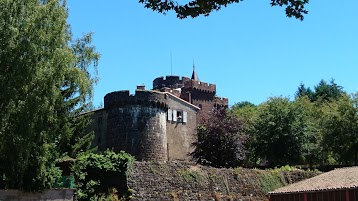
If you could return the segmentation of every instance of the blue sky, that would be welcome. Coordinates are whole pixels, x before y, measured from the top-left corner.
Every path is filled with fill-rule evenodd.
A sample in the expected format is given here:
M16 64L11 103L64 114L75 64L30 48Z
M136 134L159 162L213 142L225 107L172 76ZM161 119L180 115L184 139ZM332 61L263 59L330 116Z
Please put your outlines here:
M79 37L84 33L93 32L93 43L102 56L99 65L100 82L95 86L94 99L95 106L101 104L105 94L113 91L129 89L133 94L137 84L145 84L147 89L152 89L152 80L157 77L171 74L171 63L170 54L172 54L172 75L191 76L194 59L198 75L202 82L217 83L217 95L229 98L229 105L242 101L249 101L256 104L266 101L269 96L288 96L292 98L297 88L301 82L308 86L312 87L322 79L329 80L333 78L349 93L358 92L358 21L358 0L327 1L312 0L307 7L309 13L302 22L292 18L287 18L282 8L270 7L269 0L248 0L230 6L212 14L208 17L190 18L182 20L176 18L173 13L163 15L144 8L137 0L108 0L104 1L92 0L68 0L69 16L68 22L71 26L74 37Z

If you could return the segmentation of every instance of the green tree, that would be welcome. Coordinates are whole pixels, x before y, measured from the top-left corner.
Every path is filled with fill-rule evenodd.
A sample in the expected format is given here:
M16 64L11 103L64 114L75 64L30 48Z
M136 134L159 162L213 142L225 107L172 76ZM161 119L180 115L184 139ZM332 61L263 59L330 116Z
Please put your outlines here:
M95 50L95 47L90 45L91 43L91 38L92 34L86 34L81 38L74 41L71 46L74 58L74 63L66 69L64 79L61 85L61 93L57 105L56 112L59 114L57 124L59 128L58 129L60 133L57 147L61 153L74 158L81 152L90 150L90 148L94 135L93 131L85 132L91 120L91 112L86 112L92 108L92 103L90 102L93 88L92 86L97 82L97 67L99 55ZM93 72L94 76L92 76L88 73L91 67L95 67Z
M295 95L296 99L298 97L306 96L312 101L327 101L338 100L345 92L342 87L336 84L334 80L332 78L328 84L325 80L321 80L314 88L313 92L308 86L307 88L301 83L296 92Z
M256 149L257 154L261 159L265 159L273 165L278 165L295 164L299 163L302 158L303 147L305 136L310 134L305 131L307 128L306 116L302 114L300 110L296 111L301 106L297 105L296 106L287 98L279 97L271 98L260 106L258 117L255 125L256 135Z
M187 2L189 3L180 4L176 1L172 0L139 0L139 2L144 4L146 9L147 8L151 9L160 13L165 13L172 10L176 13L178 18L182 19L187 17L191 17L193 18L197 17L201 15L208 16L211 12L219 10L223 7L225 7L231 4L238 3L241 1L239 0L194 0ZM294 17L298 19L303 20L304 18L304 14L307 14L309 12L305 9L305 5L309 3L309 0L270 0L271 6L276 6L285 7L285 12L288 17Z
M308 86L307 89L303 83L301 83L297 90L295 94L295 97L298 98L303 96L307 96L311 101L313 99L314 93Z
M323 80L320 81L318 85L315 86L315 90L313 102L320 99L326 101L334 100L338 100L345 92L344 92L342 87L337 85L333 79L328 83Z
M322 149L321 147L322 137L320 133L319 124L317 119L319 116L317 113L317 109L315 104L311 102L308 96L303 96L296 99L293 103L294 120L291 126L292 132L301 137L300 146L300 157L302 164L307 164L311 167L319 163L321 155Z
M65 144L68 139L76 139L76 147L86 143L80 142L83 136L88 136L82 132L80 128L84 123L73 117L85 108L85 103L91 95L91 88L95 79L91 78L88 69L98 58L98 54L94 52L93 47L89 46L90 36L85 36L84 39L76 42L72 40L67 19L67 10L63 1L57 0L0 0L0 88L0 175L4 176L5 187L35 191L53 187L52 186L60 174L59 169L55 167L55 161L64 151L73 153L74 147L70 148L64 146L59 148L61 144Z
M249 137L243 132L243 125L241 121L232 114L225 109L221 108L213 111L212 115L207 119L203 121L201 125L197 127L198 137L197 141L193 144L195 148L194 152L191 154L195 160L199 163L216 167L234 167L239 166L246 157L247 151L245 145Z
M355 95L352 100L349 96L345 95L338 100L324 105L323 106L322 124L323 140L323 145L325 150L330 153L333 158L336 162L336 164L347 165L358 165L358 119L357 96Z
M249 136L249 140L246 144L246 145L248 152L246 160L244 161L245 165L249 166L253 166L256 165L256 164L258 157L257 158L255 147L256 149L256 136L255 127L254 127L258 117L258 106L254 105L254 104L247 101L243 101L235 104L231 107L230 112L236 116L236 117L242 121L243 125L243 133L244 133Z

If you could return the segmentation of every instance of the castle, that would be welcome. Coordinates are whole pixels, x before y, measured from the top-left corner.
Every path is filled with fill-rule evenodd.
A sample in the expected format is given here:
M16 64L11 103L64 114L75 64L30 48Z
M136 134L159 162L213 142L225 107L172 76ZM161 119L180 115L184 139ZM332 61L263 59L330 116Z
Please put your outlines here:
M123 150L134 156L138 160L142 160L146 161L151 160L159 161L182 160L190 160L189 154L193 149L192 144L196 139L196 129L198 122L206 118L215 107L228 107L228 99L222 98L216 96L216 85L203 82L200 81L194 68L193 73L191 78L187 77L172 76L160 77L153 80L153 90L146 90L144 86L137 86L136 92L132 96L128 90L117 91L106 94L104 98L104 107L93 112L91 128L95 133L95 137L93 142L94 146L98 146L99 150L104 150L108 148L118 151Z

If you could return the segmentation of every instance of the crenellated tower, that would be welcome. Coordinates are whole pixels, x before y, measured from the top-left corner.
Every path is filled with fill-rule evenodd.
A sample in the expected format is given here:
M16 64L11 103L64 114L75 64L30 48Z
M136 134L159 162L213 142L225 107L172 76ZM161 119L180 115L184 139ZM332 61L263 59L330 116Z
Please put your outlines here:
M116 151L123 150L133 155L139 160L151 160L164 161L168 159L167 146L166 121L166 115L167 107L165 98L165 94L142 90L137 90L134 95L130 95L128 89L123 91L117 91L109 93L104 97L104 108L107 112L107 133L106 135L107 147L115 150Z
M228 107L228 99L216 96L216 85L200 81L194 65L193 66L193 70L191 78L185 77L173 76L159 77L153 80L153 90L158 90L164 92L168 92L200 108L200 111L198 112L197 119L200 122L204 118L208 118L208 116L213 109L219 107Z

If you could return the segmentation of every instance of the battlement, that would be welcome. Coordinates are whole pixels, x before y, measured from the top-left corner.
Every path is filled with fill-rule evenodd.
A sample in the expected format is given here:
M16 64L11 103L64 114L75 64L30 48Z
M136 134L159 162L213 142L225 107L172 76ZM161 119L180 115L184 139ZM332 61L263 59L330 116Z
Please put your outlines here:
M214 93L216 93L216 85L214 84L204 82L193 80L189 80L185 82L184 83L184 88L188 89L190 88L199 90L206 91Z
M159 77L153 80L153 88L154 90L158 90L164 87L173 88L179 88L183 87L185 82L189 80L190 80L190 78L183 76L182 77L178 76L170 76L162 77L164 76L160 77Z
M136 89L135 94L130 94L130 90L124 90L120 91L117 91L106 94L104 98L104 108L121 107L123 107L127 105L142 105L150 107L167 108L166 102L165 99L165 94L160 92L155 91L143 90L137 90Z
M228 98L216 97L218 96L214 97L214 101L217 105L228 106Z
M214 103L218 105L224 105L222 106L228 105L228 99L226 98L216 97L215 96L213 100L206 100L194 98L192 100L195 102L211 103Z

